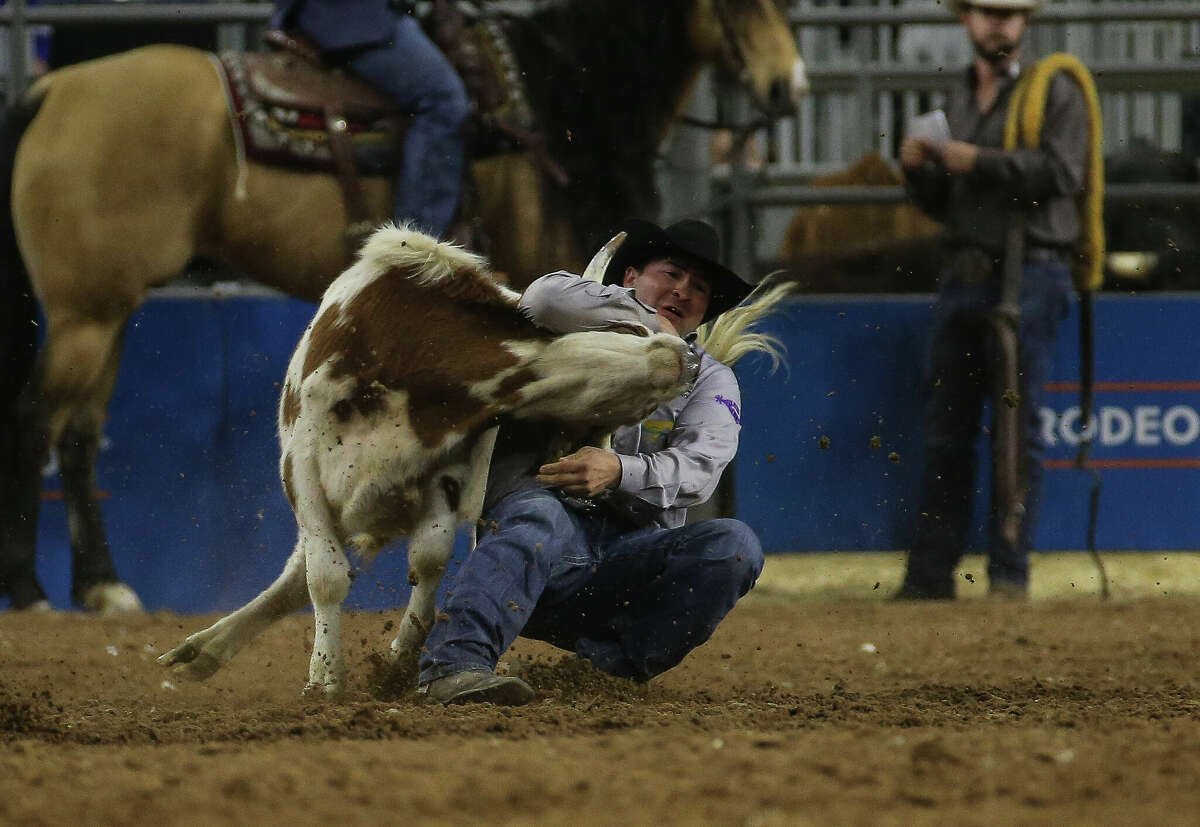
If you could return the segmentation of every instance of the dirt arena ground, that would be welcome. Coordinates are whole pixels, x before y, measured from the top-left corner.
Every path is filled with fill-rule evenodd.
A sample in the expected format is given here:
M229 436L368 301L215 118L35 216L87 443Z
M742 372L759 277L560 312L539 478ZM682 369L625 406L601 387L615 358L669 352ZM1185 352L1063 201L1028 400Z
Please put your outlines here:
M1109 557L1113 600L1098 600L1095 573L1083 555L1039 558L1032 602L988 601L977 561L967 561L958 604L917 605L887 602L900 571L898 555L784 556L771 558L759 588L733 612L712 640L676 669L645 687L596 675L554 649L521 641L506 660L538 689L540 702L518 709L436 707L407 697L379 698L370 690L370 654L386 646L390 616L363 612L349 616L345 636L355 689L339 704L302 699L311 621L301 614L278 625L207 684L184 683L154 663L154 657L213 618L162 613L131 619L101 619L75 614L0 614L0 824L745 824L1194 824L1200 801L1200 568L1195 555L1141 554Z

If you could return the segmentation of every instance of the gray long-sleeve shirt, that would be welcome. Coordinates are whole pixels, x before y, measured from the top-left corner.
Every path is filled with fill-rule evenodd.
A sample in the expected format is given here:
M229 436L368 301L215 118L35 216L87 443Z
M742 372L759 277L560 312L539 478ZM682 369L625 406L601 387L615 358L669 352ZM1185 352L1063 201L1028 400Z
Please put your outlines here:
M692 391L661 406L640 423L618 429L613 437L613 448L621 462L621 478L616 488L599 496L604 505L637 526L655 524L669 529L684 524L687 507L705 502L712 494L724 469L736 454L741 418L740 389L732 370L693 343L702 360L699 375ZM660 328L655 310L635 299L632 289L602 285L565 272L555 272L536 280L523 294L519 308L536 324L558 334L639 324L657 332ZM546 460L540 448L546 444L544 426L508 422L502 428L489 479L486 509L512 491L538 486L533 478L539 465Z
M1025 212L1027 245L1070 248L1080 234L1080 219L1075 197L1084 186L1089 145L1088 115L1082 93L1074 81L1061 73L1053 79L1048 92L1041 143L1038 148L1003 151L1004 124L1020 70L999 79L996 100L986 112L980 112L975 100L975 74L973 66L965 72L961 83L952 90L946 113L952 138L980 146L974 170L964 175L951 175L940 163L928 162L918 168L905 170L909 192L920 208L945 225L951 246L979 246L998 256L1003 252L1005 231L1010 213L1016 208Z

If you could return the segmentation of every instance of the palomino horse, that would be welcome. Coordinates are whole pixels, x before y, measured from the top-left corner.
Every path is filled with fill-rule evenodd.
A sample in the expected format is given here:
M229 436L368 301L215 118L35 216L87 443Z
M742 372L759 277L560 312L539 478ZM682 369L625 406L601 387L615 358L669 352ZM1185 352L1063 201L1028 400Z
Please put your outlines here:
M170 281L197 254L226 260L266 285L315 301L348 262L343 236L346 214L333 176L238 162L222 84L206 52L161 45L66 68L39 80L10 115L2 145L11 158L11 227L0 232L7 259L0 273L0 344L6 347L0 418L0 589L19 608L45 601L34 570L40 465L51 445L58 451L73 552L73 600L99 611L137 610L141 602L116 576L94 490L94 468L105 411L117 375L123 328L150 288ZM774 0L565 0L508 23L513 49L549 149L572 179L564 189L545 183L526 154L499 156L474 165L480 222L493 243L491 259L519 289L544 271L582 265L589 234L603 233L628 215L654 216L653 163L656 151L703 65L714 64L739 78L763 109L777 114L789 109L806 82L791 29ZM381 221L392 203L384 179L365 179L366 196ZM28 364L34 349L34 295L48 324L36 371Z

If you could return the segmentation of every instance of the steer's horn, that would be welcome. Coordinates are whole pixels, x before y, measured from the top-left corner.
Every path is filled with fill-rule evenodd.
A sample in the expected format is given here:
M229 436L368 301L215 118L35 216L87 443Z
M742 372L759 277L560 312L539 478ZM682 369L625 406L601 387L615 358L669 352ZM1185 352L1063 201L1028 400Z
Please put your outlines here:
M593 257L582 274L582 278L602 283L604 275L616 252L626 238L627 233L622 231L609 240Z

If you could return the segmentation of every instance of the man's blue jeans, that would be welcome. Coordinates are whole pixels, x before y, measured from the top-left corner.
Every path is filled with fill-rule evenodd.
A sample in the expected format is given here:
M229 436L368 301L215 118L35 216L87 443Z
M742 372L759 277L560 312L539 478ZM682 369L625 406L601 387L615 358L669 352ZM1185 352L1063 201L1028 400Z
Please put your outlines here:
M977 466L975 442L980 431L984 400L991 397L995 342L987 318L999 300L998 284L973 285L950 280L940 293L934 310L932 338L923 381L926 464L923 479L923 498L915 539L908 560L906 585L947 597L953 596L953 573L964 552L973 508ZM990 511L988 575L991 581L1027 585L1029 574L1028 553L1036 526L1043 476L1039 412L1060 323L1068 311L1072 285L1067 265L1055 262L1037 262L1024 266L1020 304L1019 355L1020 473L1028 488L1019 541L1015 547L1004 540L995 508Z
M396 13L394 38L390 44L354 53L344 64L414 116L405 139L403 166L395 185L394 215L397 221L413 221L422 231L438 237L444 236L452 221L457 207L464 171L464 151L461 130L469 109L469 101L463 84L452 66L411 15Z
M501 500L486 517L479 542L459 571L442 611L445 615L434 626L420 660L421 684L462 671L491 671L518 635L542 640L575 652L609 674L645 681L677 664L692 650L706 641L722 619L755 582L763 566L762 548L750 528L735 520L711 520L674 529L650 528L626 531L598 512L575 510L546 489L518 491Z

